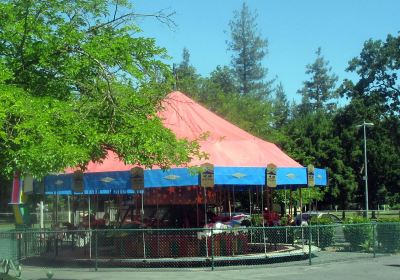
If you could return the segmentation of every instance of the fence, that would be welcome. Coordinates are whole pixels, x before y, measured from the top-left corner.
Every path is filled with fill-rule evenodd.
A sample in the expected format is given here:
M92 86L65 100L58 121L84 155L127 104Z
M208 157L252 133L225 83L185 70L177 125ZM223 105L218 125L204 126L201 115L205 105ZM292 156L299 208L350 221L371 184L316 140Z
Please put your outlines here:
M400 223L370 223L364 224L313 225L305 227L270 227L219 229L107 229L40 231L34 230L1 232L0 237L0 244L6 247L7 254L23 265L51 268L83 268L93 270L109 268L150 269L167 268L179 269L183 268L220 269L224 267L237 267L255 265L303 265L355 258L369 258L378 255L400 251Z

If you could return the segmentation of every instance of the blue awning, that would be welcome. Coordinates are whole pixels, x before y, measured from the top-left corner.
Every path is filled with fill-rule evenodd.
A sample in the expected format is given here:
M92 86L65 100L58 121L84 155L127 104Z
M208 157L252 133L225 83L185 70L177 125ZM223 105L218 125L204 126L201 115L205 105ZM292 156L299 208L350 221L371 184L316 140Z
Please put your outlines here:
M84 194L131 194L135 192L131 189L131 175L129 171L85 173L83 178L84 186ZM241 190L265 185L265 168L261 167L226 167L216 166L214 172L216 187L227 187L238 186L234 189ZM199 184L199 176L193 173L187 168L175 168L167 170L144 170L144 182L145 188L175 187L186 186L194 186ZM307 170L304 166L299 168L277 168L277 189L289 188L295 188L307 186ZM45 194L72 194L72 182L73 174L62 174L58 175L47 175L44 180ZM315 168L315 181L317 186L327 186L327 173L325 169L321 169Z

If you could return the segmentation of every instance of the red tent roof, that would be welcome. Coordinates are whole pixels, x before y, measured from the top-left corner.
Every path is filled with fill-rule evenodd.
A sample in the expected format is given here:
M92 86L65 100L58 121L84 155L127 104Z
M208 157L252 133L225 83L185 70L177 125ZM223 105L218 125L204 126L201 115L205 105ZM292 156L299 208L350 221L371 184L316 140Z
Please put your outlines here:
M158 114L162 118L165 126L173 131L178 138L186 138L190 140L197 139L201 134L206 133L209 135L206 139L199 142L203 151L210 155L207 161L217 166L248 167L266 167L268 163L273 163L280 167L300 167L301 165L288 156L274 144L256 137L241 129L208 110L180 92L176 91L168 94L163 103L164 109ZM95 163L91 162L88 166L87 172L123 171L128 170L132 167L121 162L114 153L110 152L108 156L102 164ZM199 165L205 162L194 159L189 165Z

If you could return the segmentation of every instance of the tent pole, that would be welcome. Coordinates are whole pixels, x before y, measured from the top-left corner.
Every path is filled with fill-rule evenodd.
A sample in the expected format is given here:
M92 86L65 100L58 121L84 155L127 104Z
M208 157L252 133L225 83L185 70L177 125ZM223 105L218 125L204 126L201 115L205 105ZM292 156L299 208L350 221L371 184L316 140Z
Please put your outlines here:
M299 200L300 206L300 217L301 217L300 221L302 222L302 212L303 214L302 205L303 207L302 202L302 190L300 186L299 191L300 202Z
M68 216L68 223L71 223L71 210L70 201L70 197L71 196L67 195L67 200Z
M56 222L55 225L57 228L58 224L58 203L59 201L58 188L56 188L56 200L55 207L56 205L55 210L55 218Z
M264 186L261 186L261 205L262 211L261 209L262 221L263 235L264 251L266 257L267 255L266 243L265 228L264 211Z
M229 218L231 219L232 214L231 207L231 199L229 190L227 190L228 196L228 204Z
M259 200L259 190L257 186L256 189L256 204L259 208L260 205Z
M88 194L88 221L89 237L89 258L91 259L92 252L91 235L91 220L90 211L91 205L90 194Z
M141 199L141 219L142 227L144 224L144 189L142 190ZM143 247L143 254L145 260L146 258L146 248L145 235L145 231L146 230L142 229L142 233Z
M252 201L251 194L251 190L249 187L249 213L251 218L252 212Z
M236 205L235 190L235 186L233 186L232 189L232 195L233 209L233 213L236 213Z
M199 217L199 200L198 202L199 194L199 187L197 187L196 190L196 208L197 224L197 228L200 228Z
M286 216L287 202L286 187L285 185L284 188L284 214L286 218Z
M252 191L250 187L249 190L249 206L250 222L250 227L254 226L252 224ZM250 230L250 243L254 243L252 241L252 230Z
M302 235L302 248L304 252L304 237L303 222L302 224L303 220L302 213L303 213L302 206L302 190L300 186L299 189L300 205L300 223Z
M158 256L160 256L160 248L159 244L160 242L159 238L160 234L159 221L159 208L158 195L156 195L156 211L157 227L157 248Z
M284 216L287 220L285 227L285 239L287 244L288 242L288 231L287 226L288 226L290 222L288 218L288 216L286 212L287 206L287 201L286 188L286 184L284 187Z
M158 215L159 215L158 211L159 213L159 208L158 195L156 195L156 213L157 225L157 229L159 229L159 220Z
M205 237L206 258L208 258L208 235L207 218L207 202L206 189L207 188L203 187L204 199L204 211L205 225L206 233Z
M292 198L293 192L292 188L290 188L290 196L289 209L289 213L292 218L293 214L292 208L293 206L292 200L293 196Z

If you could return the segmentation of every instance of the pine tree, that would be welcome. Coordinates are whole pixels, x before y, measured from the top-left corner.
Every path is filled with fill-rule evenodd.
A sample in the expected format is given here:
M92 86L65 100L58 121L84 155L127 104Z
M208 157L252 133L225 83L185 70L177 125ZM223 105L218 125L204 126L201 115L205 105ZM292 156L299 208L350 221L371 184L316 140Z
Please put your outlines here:
M265 98L268 95L270 83L264 81L268 70L262 66L262 61L267 52L268 41L259 35L256 22L257 14L250 12L248 7L244 2L241 11L235 11L234 17L229 23L231 34L231 41L228 42L228 50L233 52L231 63L238 82L240 86L240 90L242 94L247 95L252 94L261 98Z
M289 118L290 107L285 92L284 88L282 83L280 83L276 89L275 93L275 97L273 101L273 110L274 124L275 128L279 129L280 128L286 124Z
M316 52L317 58L313 63L306 66L306 74L311 76L309 81L303 81L303 88L298 91L302 96L303 100L301 107L306 108L310 108L315 110L326 109L330 111L335 107L335 102L334 104L333 99L337 97L335 90L335 86L338 78L335 74L331 74L331 67L329 67L329 62L325 60L321 53L321 47ZM309 104L305 104L304 102L309 102Z
M175 74L176 84L177 89L188 94L193 97L196 97L199 92L199 76L196 72L196 69L190 63L190 53L188 49L184 48L182 52L182 60L175 70Z

